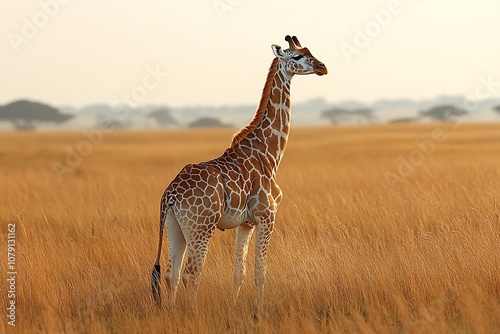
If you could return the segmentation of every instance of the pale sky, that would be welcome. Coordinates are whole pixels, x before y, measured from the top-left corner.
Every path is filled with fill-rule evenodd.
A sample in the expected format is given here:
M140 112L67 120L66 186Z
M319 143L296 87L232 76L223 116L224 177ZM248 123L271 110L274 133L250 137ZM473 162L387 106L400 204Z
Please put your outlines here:
M330 70L327 76L294 77L292 85L292 104L320 96L331 102L353 99L368 102L383 98L431 98L441 95L473 95L481 77L500 81L500 0L383 0L327 0L305 1L222 0L186 1L134 0L58 0L25 1L3 1L0 5L0 105L23 97L59 106L68 105L80 106L95 103L112 103L124 95L134 93L137 104L206 105L257 104L273 55L270 44L276 43L286 47L285 34L295 35ZM156 69L161 72L156 81L149 74ZM499 82L491 96L500 97ZM355 51L348 58L346 50Z

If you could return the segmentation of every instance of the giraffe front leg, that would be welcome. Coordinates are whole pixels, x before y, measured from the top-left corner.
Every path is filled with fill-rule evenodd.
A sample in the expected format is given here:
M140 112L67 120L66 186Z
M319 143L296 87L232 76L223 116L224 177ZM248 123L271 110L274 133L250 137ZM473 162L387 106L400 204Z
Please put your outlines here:
M234 289L233 292L234 304L236 305L239 293L243 282L246 276L246 260L248 252L248 246L252 235L254 230L254 227L247 224L243 224L238 226L236 232L236 252L234 269L233 274Z
M261 314L263 309L263 305L264 289L267 271L267 256L269 243L271 238L274 224L274 217L271 218L273 219L263 220L257 225L256 230L255 253L255 270L254 274L255 278L255 282L257 289L257 299L256 303L257 311L257 315Z

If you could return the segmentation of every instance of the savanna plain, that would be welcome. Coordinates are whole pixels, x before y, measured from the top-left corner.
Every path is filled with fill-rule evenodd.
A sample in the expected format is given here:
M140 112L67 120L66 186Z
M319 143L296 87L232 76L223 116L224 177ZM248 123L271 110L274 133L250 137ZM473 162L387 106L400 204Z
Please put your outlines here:
M408 124L307 128L292 128L289 144L278 174L278 180L284 194L270 247L264 314L254 320L253 241L250 250L247 275L237 306L232 301L232 264L234 260L235 230L216 231L202 275L197 308L191 307L184 288L180 286L176 309L157 308L150 294L150 276L156 253L159 222L159 199L165 187L185 164L207 160L219 156L229 144L233 129L105 133L100 144L81 144L88 140L83 133L0 133L0 191L2 315L2 332L31 333L462 333L500 333L500 124ZM15 329L6 325L6 244L8 223L16 223L17 308ZM73 150L86 148L81 160L67 155L68 146ZM165 268L169 249L165 238L161 266ZM73 168L55 170L69 163Z

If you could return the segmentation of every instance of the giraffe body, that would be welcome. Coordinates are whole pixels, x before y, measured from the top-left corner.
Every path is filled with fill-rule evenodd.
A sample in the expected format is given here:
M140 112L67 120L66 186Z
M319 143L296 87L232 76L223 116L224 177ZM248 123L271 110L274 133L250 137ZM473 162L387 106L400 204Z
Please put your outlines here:
M284 50L273 44L273 50L276 56L270 68L259 107L252 121L247 126L234 136L231 146L218 158L197 164L186 165L165 190L160 201L160 235L157 259L152 275L152 288L155 299L160 302L160 294L159 285L161 245L164 224L167 229L170 256L165 275L171 303L175 302L176 291L181 278L195 300L199 281L199 276L205 260L210 240L216 229L227 229L236 228L236 256L233 276L235 301L246 274L245 265L250 238L256 231L255 253L255 282L258 290L257 305L259 312L262 306L264 282L267 270L267 251L275 220L278 207L282 199L282 192L276 181L276 174L286 146L291 121L290 108L290 83L294 74L327 74L326 66L311 55L307 48L302 48L296 37L286 36L291 48ZM185 267L181 277L181 269L185 261Z

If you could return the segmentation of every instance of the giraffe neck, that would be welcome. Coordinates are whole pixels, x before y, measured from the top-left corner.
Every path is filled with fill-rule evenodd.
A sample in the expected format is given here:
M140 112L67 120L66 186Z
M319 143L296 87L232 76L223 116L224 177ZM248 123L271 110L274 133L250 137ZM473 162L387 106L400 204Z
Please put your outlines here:
M291 76L287 73L283 63L275 59L269 73L260 105L252 122L243 130L247 132L244 138L239 140L240 147L246 147L250 149L245 151L258 158L265 169L272 174L276 173L287 143L289 133L291 117L290 108L290 92ZM260 118L260 122L249 128L261 112Z

